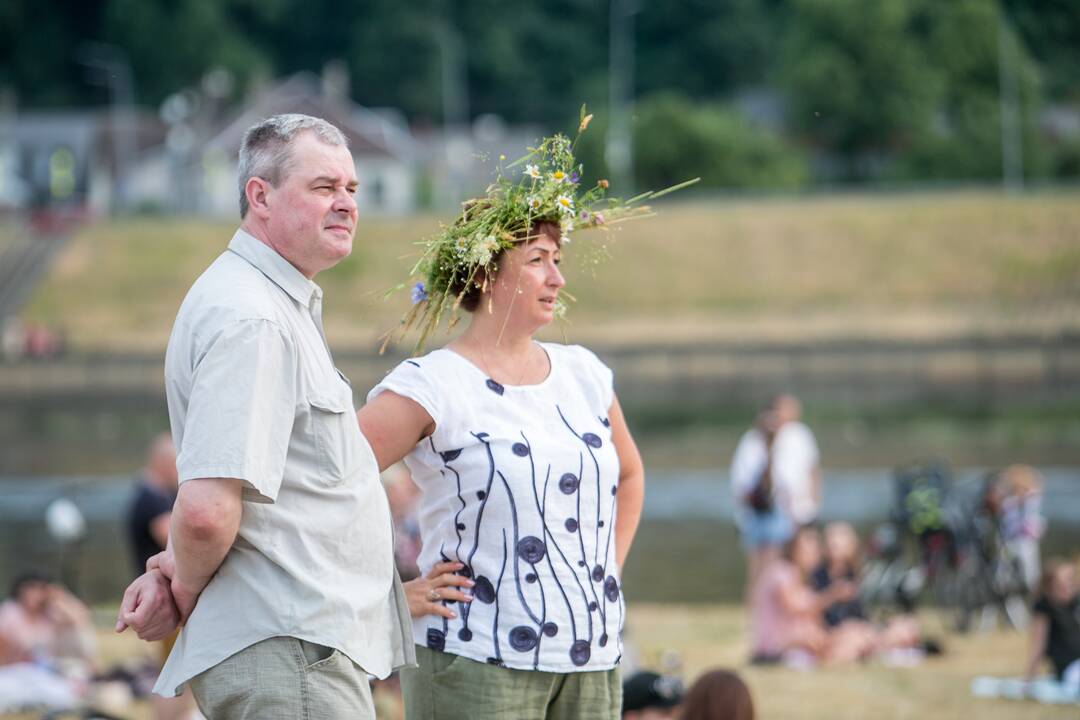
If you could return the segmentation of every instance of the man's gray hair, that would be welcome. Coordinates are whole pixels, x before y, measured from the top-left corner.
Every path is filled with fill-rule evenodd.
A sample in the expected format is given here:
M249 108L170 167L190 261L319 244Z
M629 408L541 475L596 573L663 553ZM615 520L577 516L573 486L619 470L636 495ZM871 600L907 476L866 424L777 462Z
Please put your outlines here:
M313 132L318 139L327 144L337 146L347 146L347 140L339 129L323 119L303 114L280 114L261 120L246 131L240 148L238 173L241 218L246 217L249 207L246 195L246 184L251 177L260 177L276 188L285 178L290 170L292 143L299 134L305 131Z

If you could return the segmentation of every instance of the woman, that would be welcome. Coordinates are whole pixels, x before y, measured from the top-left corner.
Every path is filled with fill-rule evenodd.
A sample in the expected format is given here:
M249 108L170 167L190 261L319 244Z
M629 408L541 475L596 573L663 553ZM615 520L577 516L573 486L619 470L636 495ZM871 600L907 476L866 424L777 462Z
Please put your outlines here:
M1030 650L1024 679L1029 683L1033 680L1043 658L1050 659L1056 679L1074 696L1080 693L1080 593L1077 589L1075 564L1058 559L1052 559L1046 563L1039 585L1039 594L1033 607L1033 614L1030 626Z
M878 624L872 624L860 599L854 594L848 598L839 600L824 608L823 619L829 632L844 637L850 652L857 651L868 652L878 655L887 654L886 660L896 663L908 663L922 657L923 652L941 652L933 641L923 642L923 649L918 649L920 642L920 627L914 615L900 614ZM861 561L858 535L851 524L844 522L833 522L826 526L824 532L824 558L812 575L810 581L815 592L823 594L840 582L853 588L857 583Z
M402 363L372 390L358 416L381 469L403 458L420 490L419 513L422 547L418 562L424 576L407 584L419 669L401 674L408 718L618 718L622 692L617 671L624 611L620 575L638 523L644 493L643 465L613 390L611 371L585 348L537 342L533 335L555 319L564 280L558 266L574 218L573 176L563 169L571 144L557 137L542 144L540 160L555 158L556 168L529 164L522 184L496 187L486 200L469 205L457 223L431 242L426 282L413 291L427 330L437 323L441 309L452 304L472 314L467 329L444 348ZM506 224L507 214L520 211L519 201L528 203L527 223Z
M821 593L816 593L809 584L809 578L821 562L822 556L818 531L812 526L800 528L785 546L782 559L766 568L753 592L751 604L752 658L758 662L786 662L792 664L821 662L832 663L852 660L862 657L873 650L876 637L872 629L864 623L847 622L828 632L824 622L824 610L836 603L854 599L856 588L851 581L837 580Z
M860 564L859 539L854 529L849 523L835 522L826 526L824 532L824 559L811 575L811 583L815 592L822 593L836 582L857 583ZM857 596L850 599L838 601L825 608L823 616L826 624L829 628L836 627L849 620L866 621L867 615L861 601Z

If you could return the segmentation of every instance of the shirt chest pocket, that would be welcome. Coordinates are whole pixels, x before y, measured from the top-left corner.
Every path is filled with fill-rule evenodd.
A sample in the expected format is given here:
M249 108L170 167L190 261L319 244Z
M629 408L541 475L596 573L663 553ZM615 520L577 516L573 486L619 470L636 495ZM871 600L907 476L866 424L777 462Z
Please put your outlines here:
M337 485L350 478L363 468L370 454L360 431L349 388L344 384L339 387L319 388L309 391L308 397L318 479L326 485Z

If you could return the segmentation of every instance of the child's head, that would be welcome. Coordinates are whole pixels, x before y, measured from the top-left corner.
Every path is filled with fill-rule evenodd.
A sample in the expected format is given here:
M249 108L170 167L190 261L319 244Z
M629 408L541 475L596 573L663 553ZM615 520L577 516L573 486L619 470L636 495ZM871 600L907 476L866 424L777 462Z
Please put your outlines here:
M1053 603L1063 604L1068 602L1077 594L1076 577L1076 569L1072 563L1059 558L1052 558L1045 563L1039 587L1040 593Z
M859 540L854 528L850 523L842 522L833 522L826 526L824 532L824 541L826 558L831 563L835 563L853 567L858 565Z
M803 526L797 530L784 546L783 557L797 567L804 573L810 573L821 563L822 557L820 534L814 526Z
M1001 481L1005 493L1016 496L1023 496L1040 492L1042 487L1042 479L1038 472L1030 466L1017 464L1005 468L1001 473Z

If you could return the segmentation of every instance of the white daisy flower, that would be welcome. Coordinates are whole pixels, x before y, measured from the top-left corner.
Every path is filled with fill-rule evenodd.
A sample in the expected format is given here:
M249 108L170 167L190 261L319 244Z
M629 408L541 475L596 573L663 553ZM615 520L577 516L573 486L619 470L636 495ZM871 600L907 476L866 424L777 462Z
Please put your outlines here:
M567 177L565 173L561 170L557 170L551 174L551 178L554 183L558 184L566 181Z
M559 195L556 201L557 206L565 213L573 214L574 212L573 200L570 196L564 195Z
M542 205L542 201L540 197L536 195L532 195L527 198L527 202L528 208L532 211L539 211Z
M538 165L532 164L527 164L525 169L524 174L534 179L541 179L541 174L538 168Z

